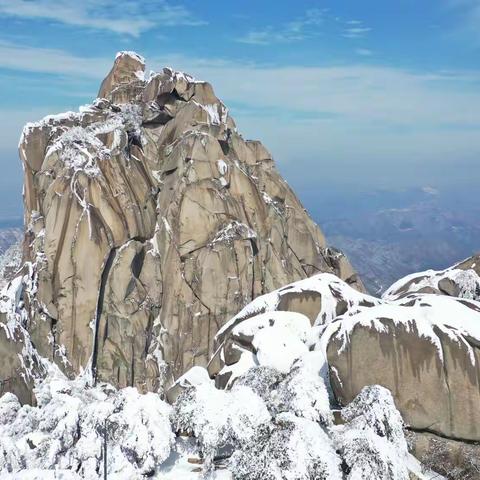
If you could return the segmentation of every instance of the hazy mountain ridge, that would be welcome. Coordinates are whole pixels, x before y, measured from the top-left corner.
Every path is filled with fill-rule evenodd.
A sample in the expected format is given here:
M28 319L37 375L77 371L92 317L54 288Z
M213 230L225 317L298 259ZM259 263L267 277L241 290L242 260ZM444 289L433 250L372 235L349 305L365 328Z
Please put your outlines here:
M410 273L431 268L442 269L476 253L480 250L480 202L470 195L459 192L432 192L427 189L416 189L401 192L381 191L354 194L349 198L338 196L338 203L332 206L327 195L323 200L328 207L312 214L322 225L329 241L345 251L371 293L381 293L397 279Z

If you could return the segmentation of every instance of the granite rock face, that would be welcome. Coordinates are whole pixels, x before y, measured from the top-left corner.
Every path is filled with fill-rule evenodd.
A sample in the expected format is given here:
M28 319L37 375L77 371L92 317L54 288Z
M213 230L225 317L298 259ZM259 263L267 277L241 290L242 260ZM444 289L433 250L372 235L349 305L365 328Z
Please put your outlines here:
M480 303L469 298L453 297L445 294L411 293L399 299L377 299L355 290L331 274L320 274L293 283L255 299L221 328L216 337L217 350L209 365L209 372L219 388L230 388L241 374L258 363L263 353L257 335L270 338L276 345L270 347L272 352L281 352L284 344L291 344L290 353L300 351L293 342L295 336L292 332L276 335L278 321L293 322L300 328L308 319L312 327L309 333L306 329L301 340L311 355L310 359L329 381L332 394L340 406L347 406L366 385L381 385L391 391L397 407L408 426L418 432L430 432L440 436L463 441L480 441ZM464 273L473 275L473 271L467 268Z
M364 288L342 253L327 247L325 238L276 169L272 157L260 142L242 139L225 105L216 97L211 85L169 68L146 77L143 58L125 51L117 56L114 66L102 84L98 99L78 112L49 117L25 127L19 149L25 172L25 222L24 261L31 267L30 286L22 291L27 329L40 356L55 361L63 371L72 376L89 367L97 379L107 381L119 387L134 385L141 391L158 391L194 365L205 365L213 352L214 337L223 324L258 295L319 272L332 272L359 290Z
M420 295L406 303L394 305L382 305L340 317L327 328L325 340L333 390L339 402L345 406L365 385L380 384L390 390L405 421L414 430L431 432L449 438L473 441L480 441L480 328L480 304L472 302L462 302L442 296Z

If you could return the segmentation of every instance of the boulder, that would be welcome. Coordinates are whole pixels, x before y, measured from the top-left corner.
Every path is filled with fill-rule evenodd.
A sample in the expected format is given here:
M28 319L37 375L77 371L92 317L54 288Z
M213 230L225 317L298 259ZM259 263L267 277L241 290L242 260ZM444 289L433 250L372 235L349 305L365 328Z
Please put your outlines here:
M270 342L272 351L276 351L288 361L296 358L295 353L301 350L303 346L288 342L296 337L302 342L306 349L313 348L320 332L337 317L350 309L355 309L362 306L367 308L379 304L380 300L358 291L332 274L323 273L295 282L256 298L222 327L217 334L215 340L216 350L208 365L209 374L215 378L217 387L222 388L232 385L235 378L254 365L260 364L274 367L282 371L282 361L272 366L268 355L262 356L261 346L268 350L267 342ZM284 321L288 323L291 333L277 329ZM298 331L304 332L298 336Z
M387 300L392 300L404 298L413 293L431 293L476 300L480 301L480 255L475 255L455 265L444 270L429 270L412 274L401 279L396 282L384 293L383 298Z
M480 441L480 303L427 294L420 294L395 304L387 303L346 313L328 325L320 340L326 352L330 369L332 387L339 404L346 405L358 394L365 385L380 384L392 392L397 406L407 424L413 429L432 432L446 437L472 441Z

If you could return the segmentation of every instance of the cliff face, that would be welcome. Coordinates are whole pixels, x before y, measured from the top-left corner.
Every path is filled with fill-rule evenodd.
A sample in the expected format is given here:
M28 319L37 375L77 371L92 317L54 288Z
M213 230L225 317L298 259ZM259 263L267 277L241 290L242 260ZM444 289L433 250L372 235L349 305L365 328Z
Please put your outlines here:
M121 386L134 385L142 391L157 390L194 365L205 365L212 354L214 337L222 325L254 297L319 272L333 273L361 291L363 287L344 255L327 247L324 237L276 169L271 156L260 142L243 140L225 106L215 95L211 85L170 69L145 77L143 58L125 51L117 56L113 67L100 88L98 100L78 112L49 117L25 127L19 146L25 172L25 223L24 259L30 267L30 287L23 290L27 329L39 354L56 362L68 374L73 375L90 366L97 378Z

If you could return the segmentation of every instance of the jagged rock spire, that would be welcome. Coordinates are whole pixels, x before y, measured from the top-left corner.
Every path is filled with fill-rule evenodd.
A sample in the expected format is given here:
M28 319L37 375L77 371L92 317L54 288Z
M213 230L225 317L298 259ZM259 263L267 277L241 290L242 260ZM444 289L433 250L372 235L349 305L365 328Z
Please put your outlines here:
M71 376L89 367L98 378L120 386L133 385L142 390L157 390L194 365L206 365L213 349L214 336L223 324L254 297L317 272L333 272L359 289L364 288L346 259L339 251L327 248L325 238L276 169L270 154L260 142L246 140L239 134L226 106L216 97L210 84L169 68L144 78L144 60L134 53L121 52L100 89L99 98L79 112L50 117L25 127L19 148L25 169L25 261L31 262L30 287L23 290L28 330L40 355L56 361Z

